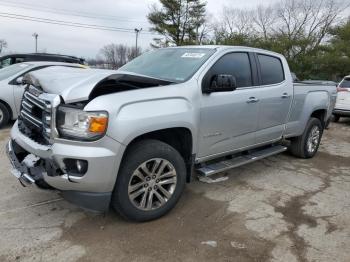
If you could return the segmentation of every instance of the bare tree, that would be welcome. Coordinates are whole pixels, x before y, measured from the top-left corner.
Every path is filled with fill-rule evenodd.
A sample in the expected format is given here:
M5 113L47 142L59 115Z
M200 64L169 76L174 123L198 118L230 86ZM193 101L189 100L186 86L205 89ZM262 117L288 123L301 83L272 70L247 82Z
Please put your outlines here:
M108 64L108 68L113 69L117 69L127 63L128 59L127 54L128 56L128 47L124 45L120 44L110 44L105 46L101 49L101 53L105 59L106 63Z
M140 48L136 49L135 47L131 47L131 48L125 45L121 44L110 44L105 46L100 50L100 54L101 54L103 58L102 58L98 56L96 60L98 61L91 61L94 62L98 62L100 67L111 69L117 69L138 56L142 53L142 49ZM104 60L104 63L101 63L101 60ZM103 64L105 65L100 65Z
M262 35L265 40L267 40L270 34L272 33L273 29L272 29L276 22L276 13L273 7L271 6L267 6L259 5L256 10L253 11L253 16L254 28L257 33Z
M127 57L128 61L130 61L137 57L142 53L142 49L138 47L136 51L136 47L130 47L132 48L128 48L127 53Z
M253 29L253 16L251 10L246 10L229 7L224 7L222 13L221 19L220 19L214 23L213 28L214 34L216 39L221 38L226 38L228 39L238 35L241 36L246 35L253 34L254 30Z
M104 69L109 67L106 67L106 65L105 60L98 55L97 54L96 58L90 58L86 59L87 64L91 67L94 68L99 68Z
M224 7L223 14L218 22L214 25L214 35L215 39L219 39L221 43L232 43L231 39L237 39L241 38L243 44L245 43L268 42L272 45L279 45L278 51L283 52L288 59L293 59L298 56L316 50L324 41L330 29L337 21L341 12L346 6L342 0L281 0L273 6L259 6L255 9L251 10L246 10L228 7Z
M3 49L7 48L8 44L7 44L6 40L2 39L0 39L0 53L2 53Z
M323 41L332 25L334 24L344 7L343 3L336 0L282 0L276 7L277 16L278 20L278 24L275 30L279 34L291 41L295 41L301 39L306 43L304 47L297 50L291 55L296 55L301 52L311 50L318 47Z
M196 44L202 45L203 44L204 44L210 40L210 34L213 30L212 24L212 20L213 20L211 15L207 14L203 22L196 30Z
M252 32L252 21L253 23L251 12L250 10L246 10L233 8L225 7L223 11L223 26L227 29L230 34L234 34L235 33L241 35L243 35L248 34Z

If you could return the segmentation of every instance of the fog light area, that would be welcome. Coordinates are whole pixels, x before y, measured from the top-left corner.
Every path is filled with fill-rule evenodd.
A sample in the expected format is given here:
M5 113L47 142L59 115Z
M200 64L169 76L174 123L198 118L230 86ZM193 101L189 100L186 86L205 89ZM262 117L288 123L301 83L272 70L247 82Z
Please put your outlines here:
M85 175L88 169L88 163L86 160L76 159L64 159L64 163L66 167L66 172L67 170L68 175L78 176L82 176Z

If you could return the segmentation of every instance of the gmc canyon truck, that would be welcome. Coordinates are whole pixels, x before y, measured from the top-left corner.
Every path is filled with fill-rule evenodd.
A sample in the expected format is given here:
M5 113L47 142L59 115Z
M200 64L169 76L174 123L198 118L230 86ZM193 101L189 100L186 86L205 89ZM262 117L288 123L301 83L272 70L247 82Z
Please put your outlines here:
M11 172L24 185L35 184L41 188L53 188L60 191L64 198L86 209L103 212L112 207L128 220L146 221L158 218L170 211L178 201L184 189L186 182L190 182L193 171L202 176L208 176L288 150L294 155L301 158L312 158L317 152L325 125L332 113L336 99L336 86L294 84L286 59L277 53L244 47L199 46L167 48L151 51L135 59L117 71L62 68L48 68L25 75L26 89L23 98L20 116L11 131L11 139L7 146L7 152L13 167Z

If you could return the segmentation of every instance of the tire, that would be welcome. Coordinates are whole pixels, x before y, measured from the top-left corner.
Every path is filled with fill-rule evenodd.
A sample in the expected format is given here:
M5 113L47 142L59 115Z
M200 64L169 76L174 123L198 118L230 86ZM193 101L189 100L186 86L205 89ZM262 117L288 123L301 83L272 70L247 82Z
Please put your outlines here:
M10 117L10 114L7 108L4 104L0 103L0 128L4 127L8 122Z
M153 220L159 218L169 212L177 203L184 189L186 180L186 167L183 159L177 150L167 144L157 140L145 140L132 145L127 151L122 163L117 179L111 202L111 206L122 216L127 219L138 222L143 222ZM164 183L170 181L176 184ZM151 172L154 167L156 172ZM169 193L164 193L164 189ZM150 172L148 176L146 172Z
M325 128L327 130L329 130L330 122L331 124L332 117L331 117L326 121Z
M333 121L335 122L339 122L340 118L340 116L338 115L333 115Z
M306 159L311 158L315 156L318 150L322 136L323 132L323 128L322 124L320 120L316 118L311 118L308 122L304 132L301 136L294 138L291 140L291 144L289 148L290 153L295 156L301 158ZM316 135L315 130L318 130L319 134L316 140ZM314 135L314 139L313 142L310 136ZM311 148L309 145L310 140L308 139L311 139Z

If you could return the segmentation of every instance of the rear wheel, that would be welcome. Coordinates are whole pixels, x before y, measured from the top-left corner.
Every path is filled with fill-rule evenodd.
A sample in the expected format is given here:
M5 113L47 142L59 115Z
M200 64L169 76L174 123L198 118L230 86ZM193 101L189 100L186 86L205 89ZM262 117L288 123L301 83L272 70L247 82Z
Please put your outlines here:
M9 120L10 116L10 114L7 108L4 104L0 103L0 128L7 124Z
M306 158L310 158L314 157L318 150L322 136L323 132L323 128L322 124L320 120L316 118L311 118L308 123L304 132L302 136L298 137L292 139L290 148L289 149L291 153L295 156L306 159Z
M114 209L124 217L131 220L141 222L156 219L164 215L168 212L175 206L181 195L185 186L186 174L186 169L184 161L180 154L172 146L156 140L145 140L133 145L128 150L122 164L118 176L111 203Z
M339 122L340 118L340 116L338 115L333 115L333 121L335 122Z

